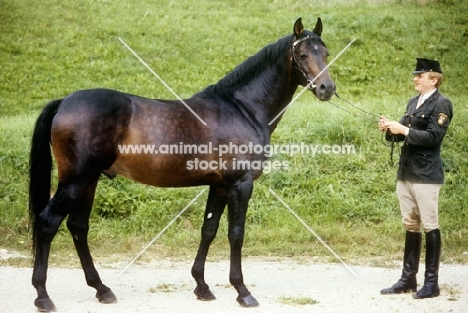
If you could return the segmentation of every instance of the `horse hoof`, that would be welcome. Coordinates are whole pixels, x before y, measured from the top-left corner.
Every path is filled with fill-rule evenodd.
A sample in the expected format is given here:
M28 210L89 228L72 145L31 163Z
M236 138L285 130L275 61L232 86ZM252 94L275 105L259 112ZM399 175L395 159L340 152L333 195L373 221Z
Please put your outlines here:
M96 297L97 299L98 297L99 302L106 304L116 303L117 302L117 298L111 290L110 288L106 287L102 290L97 292Z
M243 307L255 307L259 306L259 304L257 300L250 294L244 297L240 297L240 296L236 299L239 304Z
M211 301L216 299L216 298L212 292L210 290L208 286L205 287L205 288L198 286L197 286L194 291L194 292L197 297L197 299L204 301Z
M40 312L56 312L56 308L54 304L50 298L37 298L34 302L35 306L37 307Z

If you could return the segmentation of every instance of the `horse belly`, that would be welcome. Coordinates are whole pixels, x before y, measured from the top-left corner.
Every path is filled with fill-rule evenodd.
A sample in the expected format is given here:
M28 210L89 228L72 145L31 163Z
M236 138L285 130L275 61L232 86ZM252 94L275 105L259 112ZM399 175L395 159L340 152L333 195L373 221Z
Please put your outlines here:
M216 184L222 182L223 178L223 174L221 169L216 167L203 169L192 166L191 163L193 160L172 155L160 156L149 156L143 155L126 156L120 155L108 171L114 174L124 176L137 182L149 185L161 187L187 187L191 186Z

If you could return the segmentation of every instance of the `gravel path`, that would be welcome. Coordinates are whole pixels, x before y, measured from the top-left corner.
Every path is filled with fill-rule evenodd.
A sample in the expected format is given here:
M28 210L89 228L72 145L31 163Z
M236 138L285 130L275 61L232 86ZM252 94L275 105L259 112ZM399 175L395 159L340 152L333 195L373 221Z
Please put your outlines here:
M260 307L249 309L240 307L235 300L237 293L228 281L228 261L208 262L206 268L206 280L218 300L205 303L196 299L193 293L195 284L190 274L191 262L164 260L151 263L134 265L119 277L117 275L126 264L122 263L98 268L104 283L113 289L119 301L115 304L101 304L94 297L94 290L86 285L81 268L50 268L48 279L48 292L60 312L107 312L112 313L127 312L250 312L282 312L418 312L468 312L468 265L441 265L440 272L441 296L433 299L414 300L410 294L383 296L379 294L380 289L395 283L401 272L400 268L385 268L358 266L351 266L356 276L340 264L330 264L316 263L311 260L303 260L263 258L245 258L243 265L245 282L252 293L260 303ZM17 313L36 312L33 302L36 294L30 282L32 269L28 268L0 267L0 312ZM309 300L316 304L299 304L300 300ZM424 273L418 273L418 281L422 282Z

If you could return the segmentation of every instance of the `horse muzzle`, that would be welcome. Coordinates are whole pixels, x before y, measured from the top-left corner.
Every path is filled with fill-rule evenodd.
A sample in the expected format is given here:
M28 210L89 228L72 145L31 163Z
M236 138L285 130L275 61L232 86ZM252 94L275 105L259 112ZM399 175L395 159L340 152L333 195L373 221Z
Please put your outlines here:
M327 81L323 82L318 85L315 85L312 80L308 80L307 84L307 88L311 90L316 96L319 100L323 101L327 101L331 99L336 92L336 85L331 81Z

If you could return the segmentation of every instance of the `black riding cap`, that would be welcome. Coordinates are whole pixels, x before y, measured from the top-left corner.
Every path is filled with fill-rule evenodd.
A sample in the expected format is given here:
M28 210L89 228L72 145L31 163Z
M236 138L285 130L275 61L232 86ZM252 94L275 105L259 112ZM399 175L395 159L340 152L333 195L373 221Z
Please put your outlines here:
M415 71L413 71L413 75L419 74L425 72L437 72L442 74L441 68L439 62L435 60L431 60L422 58L416 58L417 62Z

